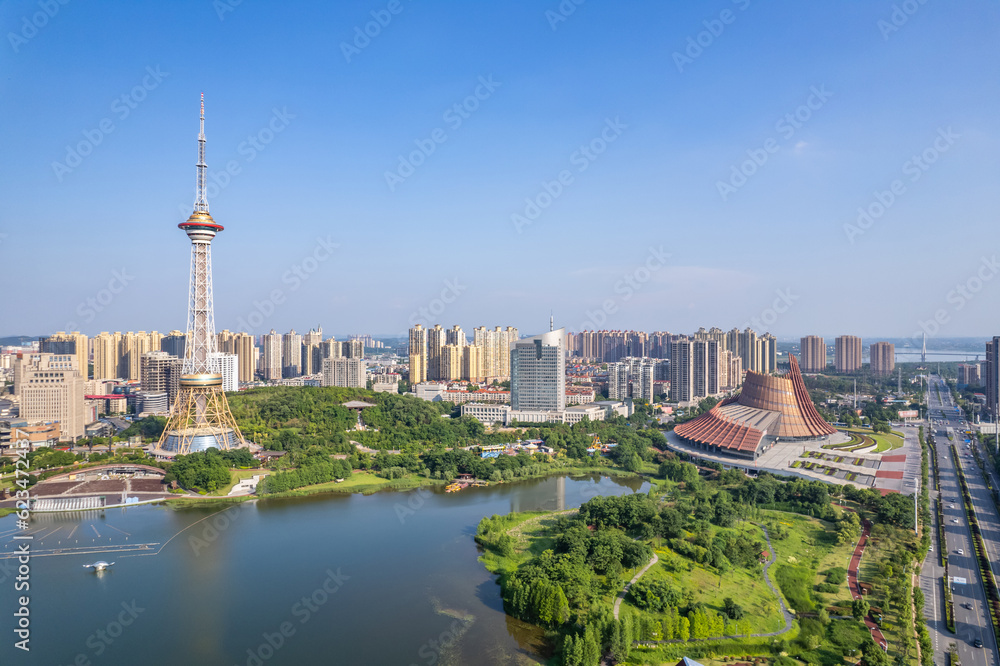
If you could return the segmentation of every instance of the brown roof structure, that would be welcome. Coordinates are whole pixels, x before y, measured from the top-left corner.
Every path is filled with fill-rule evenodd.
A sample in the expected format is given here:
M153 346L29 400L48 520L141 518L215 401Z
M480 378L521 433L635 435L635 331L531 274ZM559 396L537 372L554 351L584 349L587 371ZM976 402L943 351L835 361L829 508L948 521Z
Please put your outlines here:
M796 357L789 355L791 369L787 376L774 376L748 371L739 395L723 401L701 416L676 427L674 432L682 438L701 445L755 457L765 437L784 439L813 439L833 434L837 431L821 417L815 408L804 384Z

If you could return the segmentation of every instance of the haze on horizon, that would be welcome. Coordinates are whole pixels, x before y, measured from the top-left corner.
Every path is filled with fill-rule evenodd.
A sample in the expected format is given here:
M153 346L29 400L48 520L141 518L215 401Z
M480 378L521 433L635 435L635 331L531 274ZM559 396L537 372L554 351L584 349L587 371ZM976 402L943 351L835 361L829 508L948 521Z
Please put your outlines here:
M995 3L912 3L911 15L889 0L861 4L723 1L694 6L520 1L460 10L446 2L243 3L217 2L62 4L43 26L29 30L39 4L20 0L0 5L6 53L0 60L0 112L6 120L0 171L0 259L8 275L0 335L184 328L189 242L176 225L192 210L200 93L205 92L211 213L226 229L213 244L216 327L236 329L249 320L254 334L323 325L325 331L401 335L413 322L517 327L527 334L545 330L552 310L558 326L675 331L750 325L786 338L811 333L910 336L937 317L936 337L993 336L1000 297L1000 250L992 239L999 201L1000 10Z

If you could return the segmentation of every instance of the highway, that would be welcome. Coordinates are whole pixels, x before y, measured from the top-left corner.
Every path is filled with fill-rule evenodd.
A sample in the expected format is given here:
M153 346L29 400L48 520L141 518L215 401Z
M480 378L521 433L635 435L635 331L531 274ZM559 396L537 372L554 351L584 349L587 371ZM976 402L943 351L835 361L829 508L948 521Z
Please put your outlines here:
M964 432L967 426L961 413L956 410L948 388L939 377L932 375L929 382L928 396L929 432L933 432L938 454L936 462L939 467L941 496L944 500L943 510L951 576L967 582L952 582L956 627L956 634L952 635L944 626L940 581L944 569L939 566L936 542L923 567L920 584L925 594L925 611L934 646L935 662L940 666L948 663L945 654L949 643L956 642L962 664L996 666L999 662L996 642L986 604L986 594L980 577L971 535L951 454L951 443L956 444L988 553L995 574L999 572L997 558L1000 548L1000 521L988 490L965 442ZM935 503L938 493L931 487L931 520L936 521ZM947 436L949 428L955 439L950 441ZM977 640L982 642L983 647L974 647ZM940 388L940 401L934 387Z

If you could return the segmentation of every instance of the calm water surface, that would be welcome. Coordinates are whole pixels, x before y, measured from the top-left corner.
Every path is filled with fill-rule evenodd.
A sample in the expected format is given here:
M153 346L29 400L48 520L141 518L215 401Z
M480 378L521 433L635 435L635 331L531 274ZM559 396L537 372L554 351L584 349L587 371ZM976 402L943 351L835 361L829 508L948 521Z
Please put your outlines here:
M34 534L30 574L31 652L14 649L15 579L16 560L0 559L0 664L189 664L258 666L284 664L533 664L544 658L541 636L536 630L504 615L495 579L480 565L473 532L482 516L516 511L573 508L595 495L619 495L647 489L640 479L584 477L540 479L448 494L427 490L256 501L219 512L219 508L191 509L146 506L78 514L36 515L29 531ZM0 520L0 557L15 551L13 516ZM110 571L97 575L81 566L100 559L116 562Z

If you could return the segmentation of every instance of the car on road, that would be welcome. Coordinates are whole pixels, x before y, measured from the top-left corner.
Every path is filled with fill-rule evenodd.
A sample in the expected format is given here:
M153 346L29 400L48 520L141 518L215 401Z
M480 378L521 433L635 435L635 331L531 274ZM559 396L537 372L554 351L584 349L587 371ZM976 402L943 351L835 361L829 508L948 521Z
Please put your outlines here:
M950 509L954 509L957 507L953 504L950 504L949 507Z
M968 610L972 610L972 606L971 603L967 602L966 602L962 604L962 607Z
M957 519L952 519L952 523L957 524L959 524L960 521Z
M974 647L981 648L983 647L983 641L977 638L973 642Z
M957 549L956 552L959 555L964 555L964 549Z

